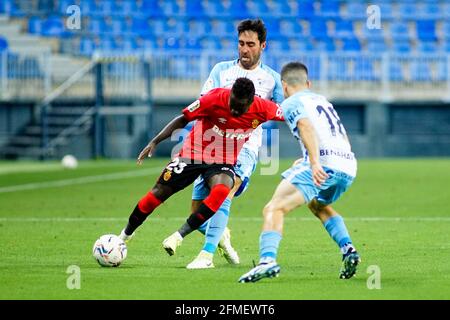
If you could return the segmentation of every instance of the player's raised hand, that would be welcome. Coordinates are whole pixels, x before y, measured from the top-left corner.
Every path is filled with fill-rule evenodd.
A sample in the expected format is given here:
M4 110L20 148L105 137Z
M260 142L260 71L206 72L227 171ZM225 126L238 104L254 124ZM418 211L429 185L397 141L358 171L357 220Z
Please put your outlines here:
M156 147L156 145L152 140L140 153L137 159L137 164L140 165L141 165L146 157L151 157Z
M317 186L319 186L329 177L327 173L325 172L320 164L311 164L311 168L313 177L314 184Z

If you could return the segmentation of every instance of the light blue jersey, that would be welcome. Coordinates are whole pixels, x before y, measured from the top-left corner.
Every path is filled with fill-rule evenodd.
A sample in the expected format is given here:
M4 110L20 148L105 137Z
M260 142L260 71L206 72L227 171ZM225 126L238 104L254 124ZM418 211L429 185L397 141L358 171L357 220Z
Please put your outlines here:
M356 159L351 149L345 129L337 113L330 102L323 96L314 93L308 90L304 90L295 94L288 98L281 104L286 123L294 137L298 140L302 149L304 161L296 165L282 173L282 177L290 182L302 192L306 201L309 202L314 198L324 204L330 204L338 199L347 189L352 183L356 175L357 165ZM319 160L324 169L328 173L329 177L319 188L313 183L312 174L306 149L301 139L297 124L299 120L305 118L309 119L315 131L319 146Z

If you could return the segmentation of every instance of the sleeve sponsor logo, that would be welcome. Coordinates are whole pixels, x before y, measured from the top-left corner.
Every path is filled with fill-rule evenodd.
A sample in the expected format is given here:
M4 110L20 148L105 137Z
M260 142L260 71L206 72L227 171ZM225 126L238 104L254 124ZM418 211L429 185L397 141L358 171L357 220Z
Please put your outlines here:
M201 101L197 100L195 101L187 107L187 109L189 112L193 112L199 108L200 106L200 102Z

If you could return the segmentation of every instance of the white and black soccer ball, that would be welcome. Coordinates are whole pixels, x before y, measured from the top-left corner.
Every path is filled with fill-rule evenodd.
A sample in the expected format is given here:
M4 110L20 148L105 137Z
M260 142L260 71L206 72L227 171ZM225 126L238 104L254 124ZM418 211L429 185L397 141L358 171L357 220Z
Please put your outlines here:
M117 236L112 234L102 235L99 239L97 239L93 247L93 255L96 260L101 266L108 267L117 267L126 259L127 255L127 247L124 241Z
M62 166L67 169L76 169L78 166L78 161L75 156L69 154L67 155L66 155L62 158L61 163Z

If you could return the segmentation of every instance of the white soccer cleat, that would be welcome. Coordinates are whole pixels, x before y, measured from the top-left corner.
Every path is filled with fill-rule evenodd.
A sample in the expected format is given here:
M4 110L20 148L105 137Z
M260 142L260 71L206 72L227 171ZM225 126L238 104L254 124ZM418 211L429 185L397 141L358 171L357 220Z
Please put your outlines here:
M239 278L238 282L243 283L251 282L255 282L260 280L264 278L267 278L278 277L278 276L280 272L280 266L274 261L267 263L262 263L256 266L248 272L243 275Z
M167 253L171 256L175 254L177 247L181 245L183 238L178 231L177 231L164 240L162 244Z
M205 269L214 268L213 259L213 254L202 250L196 258L190 263L185 267L188 269Z
M123 229L118 237L126 243L129 243L127 242L131 241L135 234L135 232L134 232L130 235L128 235L125 233L125 229Z
M239 264L240 260L237 251L233 248L231 244L231 239L230 230L227 226L223 233L218 245L218 250L219 254L223 256L230 264L235 265Z

